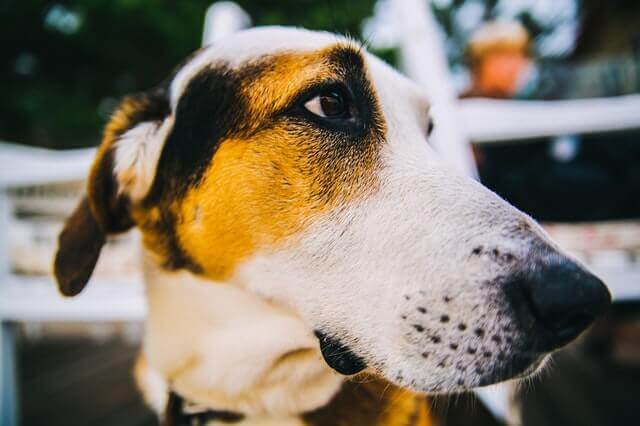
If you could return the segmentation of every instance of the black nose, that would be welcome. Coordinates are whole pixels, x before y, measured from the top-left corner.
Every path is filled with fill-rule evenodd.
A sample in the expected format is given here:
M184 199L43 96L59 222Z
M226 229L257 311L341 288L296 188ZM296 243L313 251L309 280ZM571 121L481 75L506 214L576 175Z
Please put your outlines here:
M611 301L611 296L607 288L602 281L573 262L564 258L556 259L552 262L542 262L533 264L519 274L519 278L513 282L517 296L514 306L516 310L525 311L525 316L531 316L536 325L546 331L547 339L552 346L558 346L568 342L575 337L592 323L597 316L607 309Z

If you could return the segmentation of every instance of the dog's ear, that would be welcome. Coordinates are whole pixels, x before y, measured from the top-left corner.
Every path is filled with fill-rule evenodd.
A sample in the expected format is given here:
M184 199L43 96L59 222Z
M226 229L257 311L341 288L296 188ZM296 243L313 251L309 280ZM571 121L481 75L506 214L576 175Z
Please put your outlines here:
M113 165L113 150L111 145L99 147L88 181L87 195L82 199L70 217L66 221L58 240L58 249L54 263L54 272L60 291L67 296L73 296L77 294L84 288L92 273L108 234L126 231L134 225L129 210L129 199L127 195L119 191Z
M58 248L54 262L54 273L61 293L67 296L73 296L79 293L86 285L92 273L108 235L127 231L135 224L131 216L131 200L139 200L153 178L153 172L162 148L162 141L157 140L157 130L161 128L169 112L169 106L163 91L155 91L136 95L125 98L113 115L105 129L104 135L89 174L87 192L65 224L58 240Z
M59 290L66 296L73 296L79 293L85 286L89 279L99 257L100 252L106 240L106 234L92 212L87 197L83 198L73 213L67 220L62 231L59 236L58 247L54 263L54 273L58 283Z

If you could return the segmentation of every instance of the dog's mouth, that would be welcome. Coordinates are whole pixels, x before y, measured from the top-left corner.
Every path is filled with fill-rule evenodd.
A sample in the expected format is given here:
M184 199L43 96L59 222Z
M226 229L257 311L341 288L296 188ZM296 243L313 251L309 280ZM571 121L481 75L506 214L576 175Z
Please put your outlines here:
M328 336L320 331L316 330L315 334L319 341L322 355L325 361L331 368L344 375L352 375L364 370L367 366L363 358L352 352L347 346L343 344L337 339Z
M499 362L489 362L481 367L476 366L475 374L471 377L462 378L458 375L459 371L451 372L452 382L442 387L443 383L435 387L416 388L416 390L435 392L465 390L480 386L485 386L511 379L523 378L534 373L544 361L548 352L540 352L529 350L515 350ZM354 352L337 338L329 336L321 331L317 330L313 333L318 338L322 355L327 365L342 375L354 375L368 367L365 360ZM403 383L401 378L399 384L411 387L415 386L415 382L409 383Z

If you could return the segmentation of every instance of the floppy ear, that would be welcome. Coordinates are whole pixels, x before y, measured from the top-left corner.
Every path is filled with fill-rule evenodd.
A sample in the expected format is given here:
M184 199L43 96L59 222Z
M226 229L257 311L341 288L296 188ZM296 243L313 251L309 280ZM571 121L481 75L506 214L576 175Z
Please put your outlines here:
M169 113L169 106L163 91L155 91L125 98L113 115L105 129L103 138L93 163L88 180L87 194L80 202L70 217L66 221L58 240L58 248L54 262L54 272L60 292L66 296L73 296L79 293L86 285L94 269L107 235L126 231L134 226L130 208L132 199L140 198L141 188L150 185L149 181L154 177L148 171L155 168L162 146L160 141L154 140L155 144L152 150L146 145L161 125L162 121ZM152 159L146 154L152 152ZM139 182L145 180L144 185Z
M87 197L83 198L73 213L67 220L63 229L59 236L58 247L54 263L54 272L61 293L66 296L73 296L79 293L85 286L89 279L99 257L100 252L106 240L106 235L91 211Z

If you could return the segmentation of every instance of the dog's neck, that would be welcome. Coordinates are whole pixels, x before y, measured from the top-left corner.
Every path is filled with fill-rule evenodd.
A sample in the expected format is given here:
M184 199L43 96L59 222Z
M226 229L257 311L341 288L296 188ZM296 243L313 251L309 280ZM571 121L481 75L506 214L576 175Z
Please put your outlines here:
M246 291L230 284L203 280L188 272L167 272L157 267L150 258L145 258L144 265L148 310L144 347L144 354L150 373L138 380L151 403L158 411L166 402L166 390L171 389L186 399L213 409L242 413L246 418L273 417L280 419L312 411L327 404L340 388L343 378L328 367L321 357L316 338L297 316ZM167 389L153 392L147 388L162 387L162 382ZM144 383L155 380L155 387Z
M159 268L149 259L145 259L144 266L148 309L143 358L136 368L136 377L146 399L158 413L165 412L169 392L173 391L186 400L207 409L241 414L242 419L237 426L301 426L306 425L321 426L335 424L339 420L347 424L388 425L430 425L425 397L398 388L385 381L365 376L349 381L329 368L322 358L317 340L299 317L247 291L227 283L215 283L201 279L188 272L166 272Z

